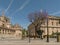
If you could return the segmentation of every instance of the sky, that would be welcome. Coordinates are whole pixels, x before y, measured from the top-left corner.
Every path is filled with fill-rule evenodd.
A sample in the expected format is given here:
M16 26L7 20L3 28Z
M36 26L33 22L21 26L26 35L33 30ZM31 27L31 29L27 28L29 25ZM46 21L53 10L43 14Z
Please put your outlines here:
M30 23L28 19L28 15L33 12L38 11L40 11L42 8L42 10L46 10L47 11L49 15L60 16L60 0L0 0L0 15L2 15L2 11L4 10L5 16L9 17L12 24L15 25L13 24L18 24L22 26L23 28L27 29L29 28L27 28Z

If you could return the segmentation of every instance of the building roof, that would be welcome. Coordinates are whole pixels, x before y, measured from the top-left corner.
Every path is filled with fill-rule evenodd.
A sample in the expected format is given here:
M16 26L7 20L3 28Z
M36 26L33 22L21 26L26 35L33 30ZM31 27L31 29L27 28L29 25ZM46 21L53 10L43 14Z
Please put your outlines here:
M49 15L49 18L52 19L60 19L60 16L57 16Z

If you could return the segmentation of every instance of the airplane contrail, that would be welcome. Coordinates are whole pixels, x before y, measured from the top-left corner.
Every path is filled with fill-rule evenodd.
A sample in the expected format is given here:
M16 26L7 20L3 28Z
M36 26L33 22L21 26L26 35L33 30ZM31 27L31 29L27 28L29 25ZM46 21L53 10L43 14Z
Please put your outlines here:
M60 11L56 12L55 12L49 15L53 15L60 14Z
M13 2L13 0L11 0L11 1L6 10L5 9L5 14L11 6Z
M12 15L17 12L22 10L30 1L31 0L26 0L28 1L24 2L22 6L19 7L21 8L19 8L13 13L12 14Z

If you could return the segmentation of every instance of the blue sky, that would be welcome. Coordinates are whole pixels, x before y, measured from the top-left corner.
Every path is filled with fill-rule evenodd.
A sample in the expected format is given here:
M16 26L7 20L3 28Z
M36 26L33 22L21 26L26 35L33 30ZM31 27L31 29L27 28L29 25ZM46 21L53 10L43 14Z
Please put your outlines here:
M60 0L0 0L0 16L2 14L2 10L6 11L5 12L5 16L9 17L11 21L12 24L16 24L17 23L22 26L22 27L27 29L28 26L30 22L29 21L27 17L29 13L37 11L40 11L41 9L44 10L45 10L49 13L47 14L58 16L60 15Z

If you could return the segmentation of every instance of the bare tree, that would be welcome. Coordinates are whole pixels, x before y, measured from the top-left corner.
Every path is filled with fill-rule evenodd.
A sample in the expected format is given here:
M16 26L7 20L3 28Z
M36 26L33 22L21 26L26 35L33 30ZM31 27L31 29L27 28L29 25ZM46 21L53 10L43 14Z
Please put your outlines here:
M47 15L47 13L45 12L33 12L35 13L30 13L28 16L29 21L35 26L35 35L34 37L38 36L36 34L36 33L40 31L37 31L40 30L41 25L45 22ZM43 31L41 30L39 34ZM38 28L39 29L37 29L37 28Z

